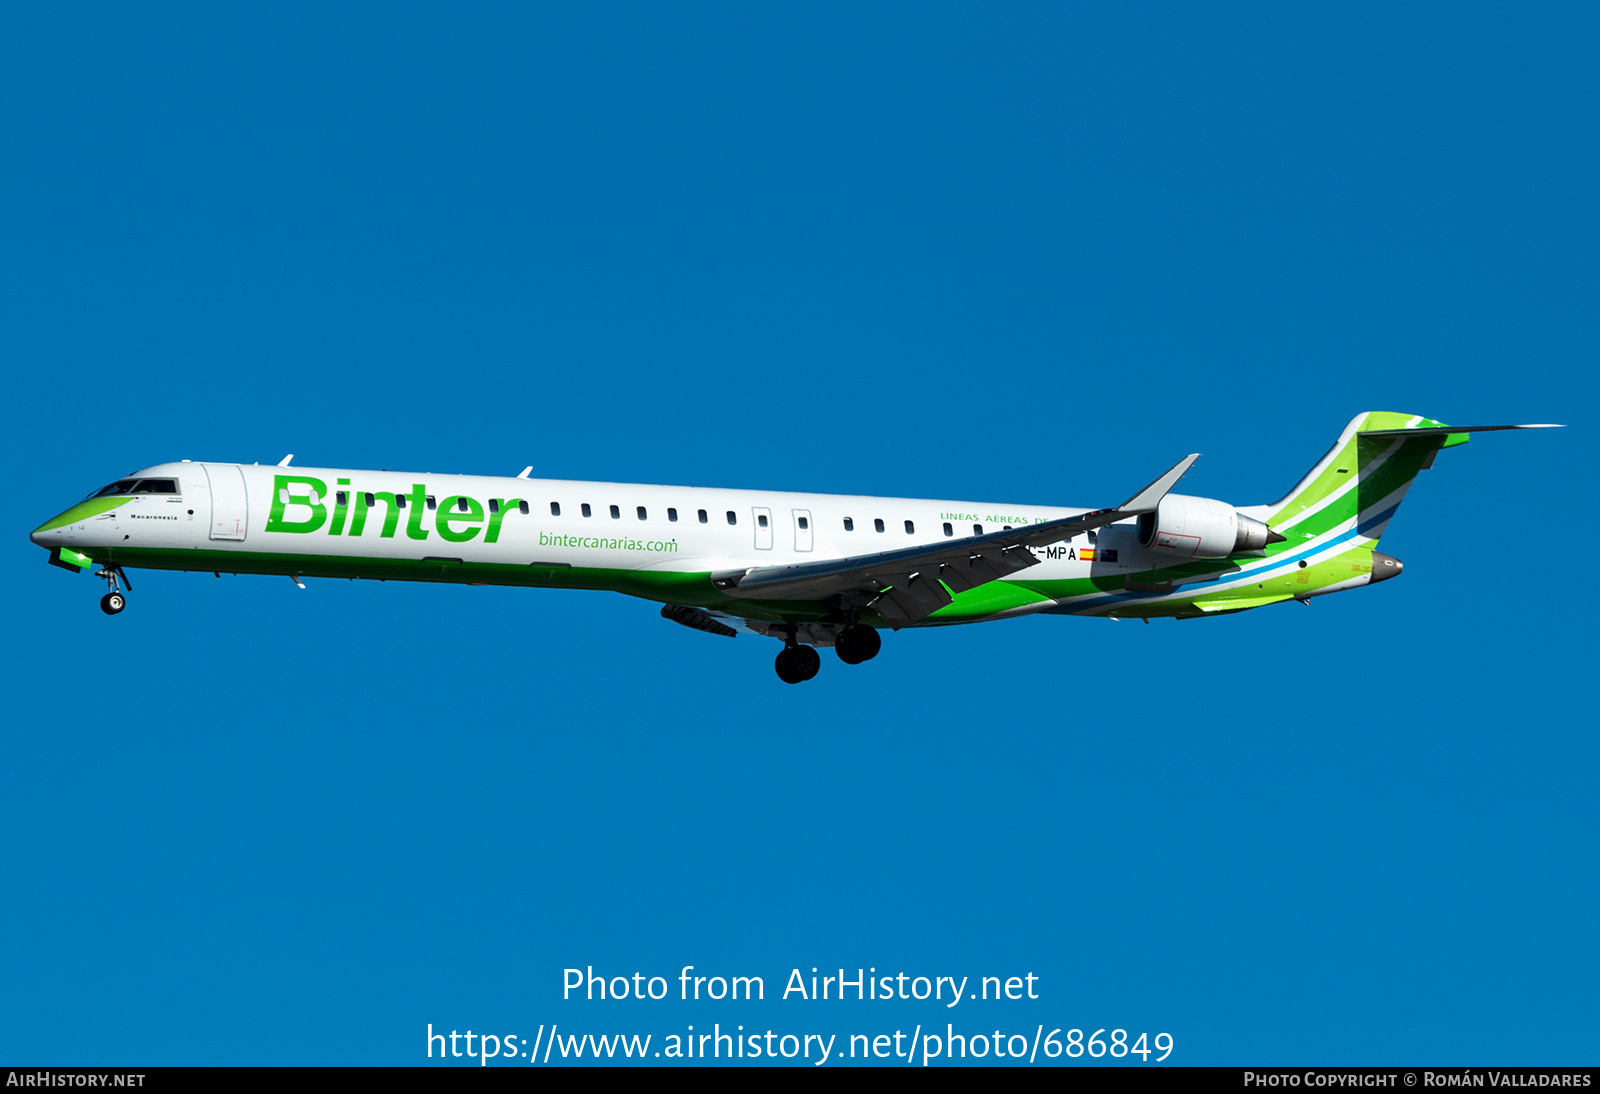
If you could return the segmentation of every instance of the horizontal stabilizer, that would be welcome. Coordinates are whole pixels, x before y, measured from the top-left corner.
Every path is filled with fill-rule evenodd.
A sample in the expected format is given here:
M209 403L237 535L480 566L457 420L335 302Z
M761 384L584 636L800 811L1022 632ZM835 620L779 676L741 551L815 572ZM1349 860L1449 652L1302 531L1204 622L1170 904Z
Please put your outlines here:
M1505 425L1459 426L1443 426L1405 429L1365 430L1358 431L1357 436L1420 436L1527 429L1564 428L1562 424L1507 424Z

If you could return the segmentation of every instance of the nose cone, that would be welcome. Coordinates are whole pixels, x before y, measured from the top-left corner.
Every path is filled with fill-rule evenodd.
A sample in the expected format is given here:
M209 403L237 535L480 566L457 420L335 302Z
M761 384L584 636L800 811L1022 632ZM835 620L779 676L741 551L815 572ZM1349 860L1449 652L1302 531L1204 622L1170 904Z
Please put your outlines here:
M110 512L127 503L130 499L125 496L91 497L43 523L30 534L30 540L37 545L51 547L64 542L67 531L74 525L83 523L99 515Z
M1377 583L1399 575L1403 570L1403 564L1400 560L1375 550L1372 554L1372 569L1369 583Z

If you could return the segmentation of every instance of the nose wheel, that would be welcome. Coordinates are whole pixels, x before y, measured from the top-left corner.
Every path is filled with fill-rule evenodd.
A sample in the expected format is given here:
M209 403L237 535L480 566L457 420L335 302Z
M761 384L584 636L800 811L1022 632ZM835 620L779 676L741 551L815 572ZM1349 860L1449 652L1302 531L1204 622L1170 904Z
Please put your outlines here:
M795 684L812 679L820 669L820 657L812 646L798 645L787 646L776 656L775 669L779 678L786 683Z
M123 585L131 591L131 582L122 568L108 565L95 575L107 581L108 591L100 600L100 607L105 614L113 616L122 612L126 606L126 600L121 590Z

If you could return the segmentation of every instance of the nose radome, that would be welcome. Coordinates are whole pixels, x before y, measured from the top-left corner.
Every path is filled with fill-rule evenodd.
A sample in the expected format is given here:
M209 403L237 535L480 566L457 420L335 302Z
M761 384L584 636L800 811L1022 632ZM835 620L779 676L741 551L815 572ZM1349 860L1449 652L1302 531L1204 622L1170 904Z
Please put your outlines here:
M1375 550L1372 554L1372 570L1369 583L1377 583L1399 575L1403 570L1403 564L1400 560Z

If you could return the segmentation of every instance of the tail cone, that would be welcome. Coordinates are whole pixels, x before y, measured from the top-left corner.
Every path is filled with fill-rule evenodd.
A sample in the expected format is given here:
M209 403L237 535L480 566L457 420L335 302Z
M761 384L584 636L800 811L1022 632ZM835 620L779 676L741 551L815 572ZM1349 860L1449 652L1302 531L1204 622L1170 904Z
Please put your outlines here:
M1375 550L1372 554L1372 569L1369 584L1374 584L1399 575L1403 570L1403 563L1399 560Z

